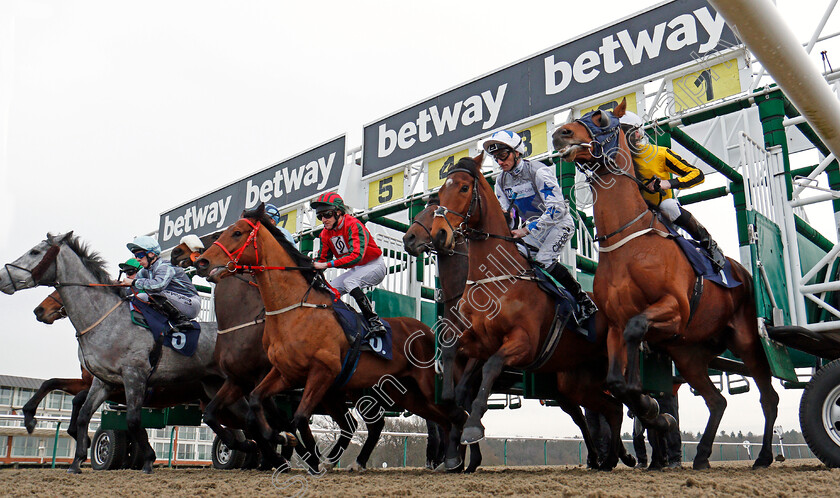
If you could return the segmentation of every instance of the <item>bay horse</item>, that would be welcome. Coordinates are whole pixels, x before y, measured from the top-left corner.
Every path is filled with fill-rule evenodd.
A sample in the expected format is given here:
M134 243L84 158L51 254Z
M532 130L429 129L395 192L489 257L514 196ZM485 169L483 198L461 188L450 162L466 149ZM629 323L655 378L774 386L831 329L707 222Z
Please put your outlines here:
M80 464L86 460L90 440L87 429L93 413L120 385L125 391L128 428L143 454L143 471L151 474L155 453L148 441L148 435L141 425L140 411L149 386L178 385L200 381L208 392L217 387L222 374L213 362L216 328L205 323L194 356L185 357L164 347L155 366L150 361L150 353L156 348L153 337L133 324L128 307L123 304L117 286L113 284L102 259L70 233L60 235L50 235L13 262L5 265L5 272L0 273L0 291L7 294L41 285L57 287L69 318L77 332L80 362L95 376L77 421L77 441L75 458L67 472L80 474ZM290 435L284 435L289 444L297 441ZM240 408L238 418L244 418L245 412Z
M742 284L729 290L717 285L706 285L692 314L690 301L696 278L694 271L675 241L665 236L668 231L646 204L640 192L628 146L617 120L627 111L624 100L614 111L594 111L555 130L552 135L554 147L565 161L575 161L591 175L589 184L595 196L594 213L596 229L610 244L610 251L602 246L594 283L595 301L606 317L609 329L609 371L607 381L610 391L641 417L644 425L662 430L671 424L650 412L651 398L642 394L639 367L639 347L643 342L670 355L681 375L704 399L710 414L693 463L695 469L707 469L713 442L727 402L710 380L707 371L711 360L728 348L741 358L758 386L765 423L761 449L753 467L768 467L772 462L772 432L777 413L779 397L772 386L770 368L759 338L751 275L737 262L728 258L734 278Z
M271 365L263 347L263 337L265 325L265 308L256 282L251 275L236 274L217 282L213 292L215 314L219 330L214 358L225 376L225 382L205 409L204 414L205 421L212 427L218 425L217 412L231 405L248 393L271 371ZM325 459L326 464L320 462L314 453L305 454L309 468L313 470L337 461L349 445L355 426L344 402L344 396L327 396L319 407L319 411L330 415L340 427L341 431L335 445ZM367 423L368 437L350 469L364 470L384 427L384 419L378 419ZM191 268L201 253L191 249L187 244L182 242L171 251L170 262L185 269ZM285 430L289 422L274 405L272 400L267 398L264 402L264 409L268 410L268 419L276 429ZM200 238L201 245L206 248L219 238L217 233ZM305 432L310 432L308 425Z
M555 301L535 284L527 261L518 251L512 239L505 215L481 169L484 155L463 158L448 171L447 179L439 192L440 205L435 211L428 235L439 252L453 251L460 237L470 237L465 292L454 310L463 329L459 331L458 348L461 353L482 363L480 388L462 434L462 443L473 444L484 438L484 428L481 423L493 385L504 367L508 367L537 372L556 372L558 391L566 397L558 400L583 432L591 459L589 463L601 469L613 469L620 457L628 466L636 465L620 441L620 428L623 415L620 403L602 389L606 372L606 327L601 325L602 318L596 314L597 336L593 343L572 329L563 330L553 354L536 364L554 317ZM612 430L610 453L599 464L596 450L580 409L581 405L605 415Z
M298 251L273 224L261 204L256 210L244 212L242 218L226 229L215 243L202 254L195 264L200 274L212 282L219 282L244 269L253 269L267 313L262 343L273 368L252 392L249 398L252 420L266 438L274 437L273 429L267 422L262 407L264 398L298 387L303 387L303 396L294 414L293 421L295 427L300 428L305 425L316 406L330 391L342 368L342 363L351 347L331 308L335 296L318 284L320 280L312 266L312 260ZM446 429L465 414L453 406L444 408L434 405L434 369L415 366L416 359L434 358L434 335L425 324L412 318L388 318L392 328L393 360L387 361L367 351L360 355L355 372L340 390L354 390L373 387L388 404L396 404L424 418L444 425ZM314 451L316 441L301 431L302 442L307 451ZM366 420L370 403L360 409ZM378 407L380 417L385 411Z
M443 383L441 398L448 402L455 401L460 408L468 409L477 391L476 381L481 377L474 373L481 370L470 364L468 370L473 373L469 378L463 375L468 366L463 356L456 358L456 342L453 337L437 337L436 341L440 351L440 360L442 365ZM438 274L441 292L440 301L444 308L444 314L438 325L455 323L454 309L450 306L456 303L463 293L467 275L468 259L466 239L459 239L453 250L436 253ZM429 199L426 207L412 219L412 223L403 238L405 251L413 256L421 258L424 252L435 252L429 233L435 209L440 204L436 195ZM464 473L472 473L479 467L482 460L480 445L470 445L470 464L464 469ZM453 473L462 469L464 462L454 465L451 461L448 470ZM462 379L456 394L455 385L455 377ZM432 427L429 427L429 441L432 441ZM444 334L453 327L446 327L440 332ZM442 444L440 449L446 450Z

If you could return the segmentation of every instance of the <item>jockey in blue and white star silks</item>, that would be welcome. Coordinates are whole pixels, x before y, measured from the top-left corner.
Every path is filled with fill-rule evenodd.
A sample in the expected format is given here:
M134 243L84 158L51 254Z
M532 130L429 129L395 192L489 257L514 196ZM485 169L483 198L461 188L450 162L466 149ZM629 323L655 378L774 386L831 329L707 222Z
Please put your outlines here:
M528 255L542 266L562 285L574 295L581 307L577 318L582 321L598 309L566 267L558 261L562 249L575 232L575 225L552 168L538 162L532 162L523 158L525 148L520 136L513 132L505 130L496 133L483 143L483 149L496 160L502 170L495 186L495 193L504 211L511 212L515 210L518 217L527 221L523 228L512 226L511 232L514 237L522 238L523 242L538 249L537 253ZM527 247L519 244L520 252L527 253Z

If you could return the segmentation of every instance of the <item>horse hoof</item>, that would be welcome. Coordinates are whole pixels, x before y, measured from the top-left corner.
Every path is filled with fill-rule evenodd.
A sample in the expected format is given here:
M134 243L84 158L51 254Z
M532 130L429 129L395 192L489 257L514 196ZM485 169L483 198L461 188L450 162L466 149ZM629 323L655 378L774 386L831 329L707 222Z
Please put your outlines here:
M445 466L446 472L453 473L458 473L462 472L463 468L463 461L459 458L451 458L445 460Z
M675 418L670 414L666 413L661 415L665 421L667 425L667 431L678 431L679 429L678 424Z
M648 397L650 403L646 412L642 417L643 420L651 420L656 418L659 414L659 405L657 400L651 397Z
M622 462L623 463L627 466L631 468L633 468L636 466L637 462L634 456L629 454L624 454L624 455L620 457Z
M323 462L319 464L319 474L323 474L323 473L331 471L334 467L334 463L325 463Z
M483 439L484 439L484 429L481 427L472 426L464 429L462 433L461 439L461 443L468 445L477 443Z
M358 461L354 461L351 465L346 468L350 472L357 472L361 473L365 471L365 467L361 465Z
M238 449L247 453L255 453L259 452L259 448L256 442L252 440L248 439L239 443L239 447Z
M433 471L437 473L441 473L446 471L445 465L446 464L442 462L433 469Z
M707 459L702 461L695 461L693 464L693 469L696 470L707 470L711 468L709 463Z
M67 473L70 474L81 474L81 472L80 468L72 466L68 468Z
M764 461L760 459L755 461L753 465L753 469L759 469L768 468L770 467L772 463L772 459L769 461Z
M298 440L294 435L288 432L280 432L279 437L278 444L285 446L297 446Z
M141 471L145 474L152 474L153 472L152 464L150 463L146 463Z
M32 434L36 426L37 422L37 421L34 417L32 418L27 418L25 421L25 427L28 433Z

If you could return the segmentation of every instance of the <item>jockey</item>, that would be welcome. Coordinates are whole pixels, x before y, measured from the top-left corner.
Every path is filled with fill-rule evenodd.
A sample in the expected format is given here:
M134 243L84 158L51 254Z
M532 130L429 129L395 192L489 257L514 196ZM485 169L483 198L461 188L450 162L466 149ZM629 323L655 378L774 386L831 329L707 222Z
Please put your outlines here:
M685 189L693 187L704 181L704 175L701 170L690 165L683 159L668 148L649 144L642 128L644 123L640 117L628 111L620 120L625 129L630 127L626 134L628 145L632 152L636 174L643 182L650 182L648 191L642 190L642 195L649 204L657 206L659 210L668 220L684 230L707 250L717 271L721 270L725 263L725 257L706 229L686 210L682 207L674 196L673 189ZM673 174L677 175L676 179L671 178Z
M523 242L538 249L535 259L553 278L575 296L580 308L577 320L582 322L597 311L597 307L566 267L558 261L561 250L574 233L575 225L552 169L538 162L532 162L523 158L525 147L519 135L510 131L504 130L495 133L483 143L483 149L494 158L502 170L495 185L495 193L503 209L509 213L513 211L521 218L529 221L523 228L512 227L511 233L514 238L522 238ZM520 245L520 251L525 252L526 248Z
M380 318L374 311L362 288L375 286L383 281L388 272L380 249L363 223L346 212L346 207L341 197L336 193L324 193L311 202L311 207L315 209L317 218L323 222L324 227L320 234L321 247L317 260L312 264L315 268L321 270L332 267L348 269L344 273L333 280L330 284L341 294L349 293L355 300L369 325L370 335L384 335L386 330Z
M154 305L168 317L174 329L185 328L191 328L190 319L197 317L200 310L200 299L196 289L183 269L172 266L169 261L159 258L161 251L160 245L155 239L149 236L141 236L135 238L133 242L126 245L143 268L133 276L127 276L121 283L127 284L138 291L138 298Z
M293 236L287 229L277 224L281 221L281 216L278 208L271 204L265 204L265 211L272 220L275 226L280 230L283 235L293 246L297 247L294 240Z

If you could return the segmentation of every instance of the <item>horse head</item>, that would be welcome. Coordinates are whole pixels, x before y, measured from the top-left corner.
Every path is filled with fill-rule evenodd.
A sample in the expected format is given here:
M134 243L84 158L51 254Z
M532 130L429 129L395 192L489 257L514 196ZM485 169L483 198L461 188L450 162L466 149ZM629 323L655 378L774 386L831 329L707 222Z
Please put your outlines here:
M477 227L481 222L479 213L481 206L479 187L479 178L482 178L481 167L484 157L482 153L473 158L468 157L462 158L452 167L447 172L447 178L438 193L440 205L435 209L430 231L430 237L435 247L439 250L450 251L454 249L456 232L466 227Z
M189 235L182 238L180 244L172 249L170 256L170 263L174 266L179 266L185 269L191 267L205 249L207 245L217 240L220 234L216 233L199 238L195 235Z
M237 266L245 266L258 265L257 235L260 228L271 225L271 220L265 213L265 207L262 202L254 211L243 211L240 219L229 226L209 248L203 252L194 263L199 275L214 283L242 270Z
M434 217L435 211L439 205L439 198L434 194L428 201L426 207L412 219L412 223L403 238L404 247L409 254L416 257L425 252L430 252L434 249L430 230Z
M56 289L42 301L33 311L38 321L47 324L51 324L60 319L67 317L67 314L58 291Z
M553 146L563 160L584 165L593 171L602 166L610 167L615 161L616 154L623 150L627 150L624 136L621 130L619 119L626 113L626 98L612 111L604 110L591 111L578 119L565 124L558 128L552 135Z
M55 235L47 234L47 239L40 242L26 252L14 262L5 264L4 271L0 273L0 291L10 295L19 290L30 288L55 280L56 268L55 262L62 243L73 237L72 231L65 234Z

